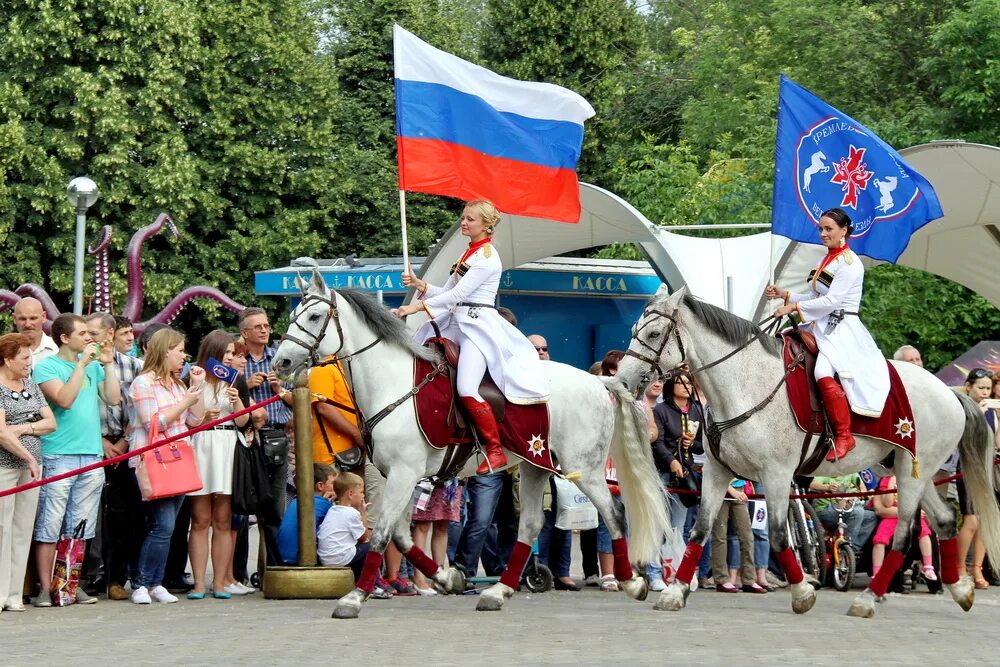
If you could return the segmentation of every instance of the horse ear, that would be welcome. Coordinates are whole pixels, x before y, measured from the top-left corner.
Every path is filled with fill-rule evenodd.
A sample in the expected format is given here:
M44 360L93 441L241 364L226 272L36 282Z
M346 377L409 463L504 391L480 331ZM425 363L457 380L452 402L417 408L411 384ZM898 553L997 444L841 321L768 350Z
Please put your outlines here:
M685 285L678 289L666 299L666 303L667 303L675 307L679 306L687 292L687 286Z
M309 282L307 281L299 275L300 276L296 276L294 283L296 287L302 295L306 294Z
M310 289L315 292L326 295L328 289L323 277L319 270L314 268L313 271L310 285Z

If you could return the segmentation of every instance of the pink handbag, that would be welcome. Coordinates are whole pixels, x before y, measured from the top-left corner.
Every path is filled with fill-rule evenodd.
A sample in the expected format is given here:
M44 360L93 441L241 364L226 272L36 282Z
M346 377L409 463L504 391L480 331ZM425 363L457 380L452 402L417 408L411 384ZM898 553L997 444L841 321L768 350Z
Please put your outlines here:
M136 476L143 501L149 501L172 497L198 491L204 487L199 473L192 448L187 440L178 440L144 452L140 457L140 461L136 469ZM155 442L159 434L159 413L153 416L149 437L150 445Z

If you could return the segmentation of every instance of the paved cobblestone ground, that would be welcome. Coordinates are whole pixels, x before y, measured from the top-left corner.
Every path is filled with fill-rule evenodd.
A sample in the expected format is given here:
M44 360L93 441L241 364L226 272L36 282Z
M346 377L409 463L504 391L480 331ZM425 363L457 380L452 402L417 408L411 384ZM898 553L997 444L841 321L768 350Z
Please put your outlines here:
M653 612L651 601L641 603L591 588L581 592L518 593L500 613L476 613L477 596L369 600L359 620L337 621L330 618L335 601L270 601L257 594L243 599L190 601L145 607L103 600L96 606L0 613L0 641L4 665L244 665L516 665L685 665L692 664L839 665L876 664L997 663L996 629L1000 620L1000 589L979 592L972 612L964 613L947 597L918 593L891 596L873 619L863 620L844 616L853 595L822 589L815 607L803 617L791 613L789 593L721 595L711 591L696 591L682 613ZM887 646L895 646L899 655L888 653Z

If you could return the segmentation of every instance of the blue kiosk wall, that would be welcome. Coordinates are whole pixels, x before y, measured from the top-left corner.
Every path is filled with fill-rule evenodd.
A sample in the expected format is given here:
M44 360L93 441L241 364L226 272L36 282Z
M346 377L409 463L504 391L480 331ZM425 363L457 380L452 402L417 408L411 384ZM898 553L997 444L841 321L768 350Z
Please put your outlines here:
M646 262L559 258L552 258L505 271L502 277L499 304L513 310L519 321L519 328L526 334L541 334L549 342L551 359L586 369L611 349L626 349L632 330L646 303L663 284ZM387 307L399 306L407 291L398 281L403 266L400 258L358 260L358 265L348 266L340 262L319 261L320 270L329 286L336 289L351 288L370 292L379 296ZM292 266L255 273L256 294L288 297L292 308L300 295L293 282L300 268ZM419 271L420 259L412 258L414 270Z

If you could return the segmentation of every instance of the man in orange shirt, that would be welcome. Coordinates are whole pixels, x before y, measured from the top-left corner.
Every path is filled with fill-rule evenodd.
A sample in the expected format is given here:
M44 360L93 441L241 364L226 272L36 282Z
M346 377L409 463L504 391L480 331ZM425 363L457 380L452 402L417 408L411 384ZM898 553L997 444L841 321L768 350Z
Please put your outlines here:
M359 464L363 466L364 450L363 439L357 425L357 415L351 411L354 405L340 362L331 357L309 371L308 388L314 395L312 401L312 422L313 456L314 463L335 464L335 456L356 448L360 454ZM319 394L342 406L348 406L343 408L317 399L314 394Z

